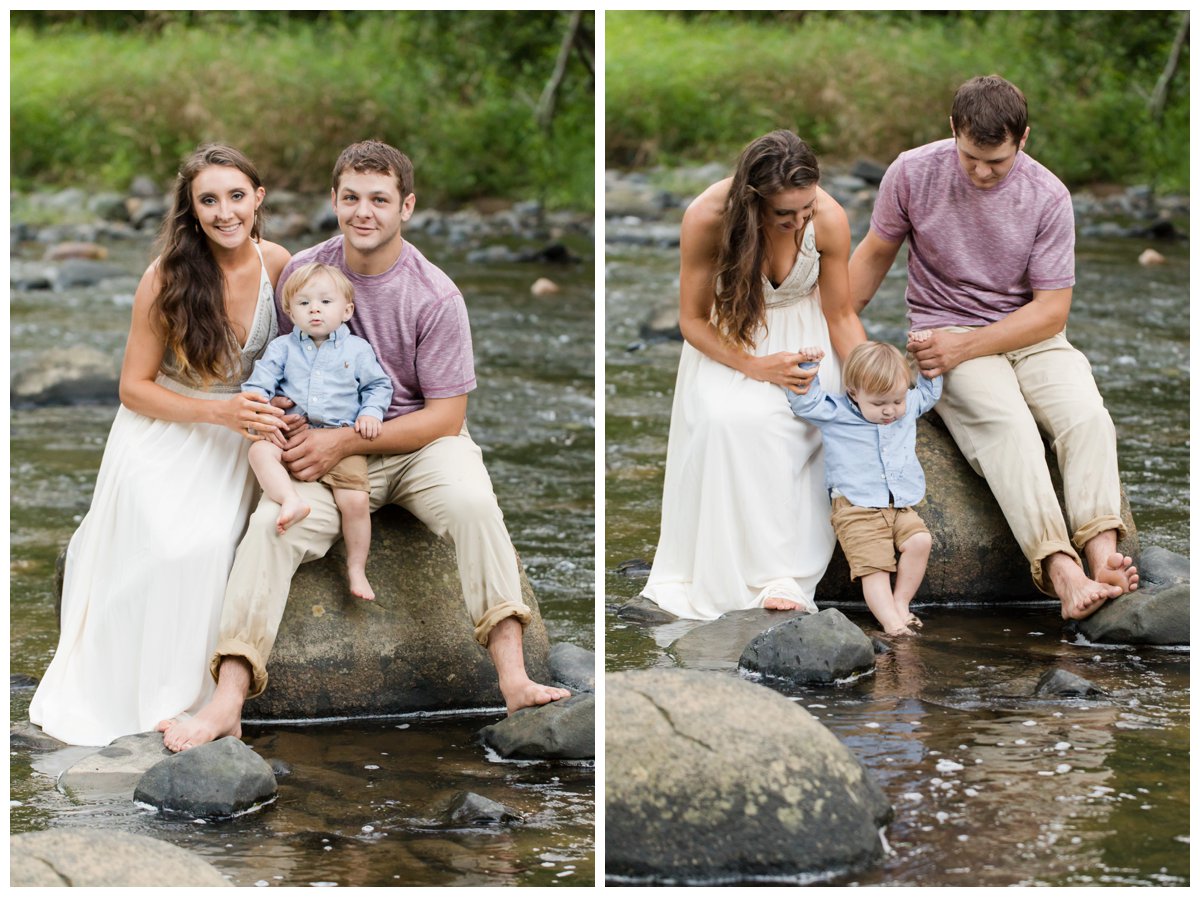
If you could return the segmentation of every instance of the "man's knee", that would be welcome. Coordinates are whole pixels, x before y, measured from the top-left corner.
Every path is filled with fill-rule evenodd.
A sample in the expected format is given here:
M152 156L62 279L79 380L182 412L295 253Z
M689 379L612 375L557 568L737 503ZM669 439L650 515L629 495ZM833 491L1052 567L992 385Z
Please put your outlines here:
M472 482L463 482L449 485L444 488L440 497L442 510L449 525L454 526L477 524L502 517L496 498L491 489Z

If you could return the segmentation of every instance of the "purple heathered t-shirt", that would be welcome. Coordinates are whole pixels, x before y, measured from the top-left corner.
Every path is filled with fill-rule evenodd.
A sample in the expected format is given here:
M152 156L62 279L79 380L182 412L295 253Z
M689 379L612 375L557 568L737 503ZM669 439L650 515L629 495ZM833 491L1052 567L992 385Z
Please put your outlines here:
M384 419L389 419L424 408L425 399L448 398L465 394L476 387L470 331L465 303L459 290L446 274L426 259L410 242L404 240L400 257L386 273L370 276L357 274L346 266L342 234L296 254L281 273L275 293L281 335L292 331L292 322L283 311L280 300L286 280L297 267L314 261L339 268L354 286L354 313L347 323L352 333L368 341L393 384L393 397Z
M993 189L976 188L960 165L954 139L946 139L901 153L882 179L870 226L886 241L899 242L909 238L907 303L912 329L927 329L948 326L981 326L999 320L1032 300L1032 290L1059 290L1074 285L1074 214L1069 192L1053 173L1020 151L1011 170Z

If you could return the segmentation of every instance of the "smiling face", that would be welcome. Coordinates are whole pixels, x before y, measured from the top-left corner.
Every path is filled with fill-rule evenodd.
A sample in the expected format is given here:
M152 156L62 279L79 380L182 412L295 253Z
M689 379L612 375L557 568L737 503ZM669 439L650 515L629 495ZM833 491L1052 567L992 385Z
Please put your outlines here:
M790 232L802 229L814 213L817 195L817 188L814 184L807 187L787 189L763 198L761 214L764 228L782 232Z
M340 227L345 238L347 262L354 271L364 274L375 274L387 270L399 256L402 246L401 225L411 217L415 202L415 193L402 199L396 177L390 174L349 171L342 172L337 188L333 193L333 203Z
M238 169L229 165L211 164L197 173L191 183L192 208L201 229L215 251L236 249L249 239L254 227L255 213L265 197L265 190L261 187L255 188L248 176Z
M1009 140L997 146L982 146L974 142L966 131L960 130L954 133L952 121L952 129L955 139L959 162L973 185L982 189L990 189L996 186L1011 170L1016 161L1017 155L1024 147L1029 132L1027 127L1020 141Z
M328 274L318 271L290 297L286 310L298 328L319 344L353 315L354 305Z
M871 423L887 425L903 417L906 410L907 383L902 381L896 384L892 390L882 393L877 393L848 389L846 393L855 400L864 418Z

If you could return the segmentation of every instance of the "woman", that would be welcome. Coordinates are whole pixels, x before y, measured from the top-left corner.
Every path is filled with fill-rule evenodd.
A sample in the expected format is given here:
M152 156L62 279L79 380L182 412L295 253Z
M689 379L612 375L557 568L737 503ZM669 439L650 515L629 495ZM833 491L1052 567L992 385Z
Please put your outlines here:
M273 285L290 256L284 248L260 239L264 189L253 164L234 148L211 144L197 149L177 176L172 209L160 233L161 254L148 268L137 288L120 381L121 403L108 438L90 509L68 545L58 647L30 706L30 719L51 735L70 744L103 745L120 736L150 730L160 721L201 706L213 691L207 665L216 640L225 581L256 493L245 442L282 426L282 412L239 387L276 330Z
M840 358L866 338L848 291L849 226L844 209L818 185L819 167L809 147L793 133L780 130L754 140L742 153L734 176L710 186L688 207L681 229L680 325L684 340L671 418L659 545L643 595L680 618L713 619L728 611L757 607L816 611L813 594L834 549L819 432L792 414L782 387L802 392L813 374L798 367L800 347L818 346L826 351L819 373L827 390L840 390Z

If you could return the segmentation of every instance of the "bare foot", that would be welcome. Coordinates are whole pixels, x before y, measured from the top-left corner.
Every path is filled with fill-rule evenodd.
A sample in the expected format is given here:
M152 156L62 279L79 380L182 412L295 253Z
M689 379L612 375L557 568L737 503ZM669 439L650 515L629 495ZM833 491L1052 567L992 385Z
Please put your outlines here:
M1131 557L1113 552L1099 568L1092 571L1096 581L1103 584L1120 588L1120 594L1136 591L1139 583L1137 568L1133 566Z
M508 683L500 682L500 689L505 699L506 709L509 715L521 709L528 707L543 705L569 697L571 693L565 689L539 684L526 677L524 679Z
M907 626L911 626L919 629L923 629L923 622L915 615L908 611L906 620L905 622Z
M348 571L349 586L351 593L363 600L375 600L375 594L367 579L364 571L354 570Z
M1059 554L1047 559L1046 565L1055 594L1062 602L1062 618L1080 620L1090 616L1107 600L1123 593L1121 587L1090 579L1078 565L1066 555Z
M790 599L777 596L774 596L764 599L761 606L765 609L786 611L797 610L807 611L809 609L804 605Z
M276 524L277 534L281 535L292 525L307 517L311 511L310 506L297 498L283 503Z
M885 630L885 634L890 637L909 636L915 635L915 633L906 625L895 629L889 630Z
M227 735L241 738L240 709L232 713L218 701L214 699L195 716L185 719L173 719L161 721L156 725L156 731L163 732L164 745L173 752L180 752L218 739Z

